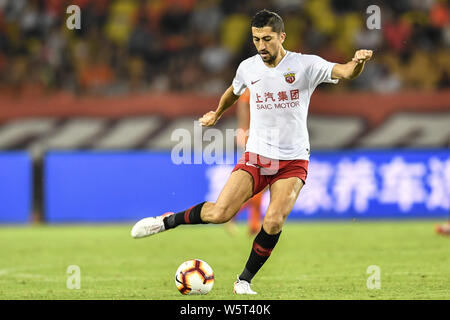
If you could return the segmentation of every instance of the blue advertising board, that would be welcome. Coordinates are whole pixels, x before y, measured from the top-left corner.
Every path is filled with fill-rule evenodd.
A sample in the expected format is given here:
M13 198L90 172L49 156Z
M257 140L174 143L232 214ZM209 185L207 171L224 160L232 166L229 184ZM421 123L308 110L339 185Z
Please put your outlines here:
M0 152L0 223L24 223L30 221L32 206L32 163L28 154L24 152Z
M207 187L204 183L204 166L194 165L189 166L172 164L170 153L146 152L50 152L45 156L44 171L44 188L45 194L44 205L45 219L49 222L115 222L136 220L148 216L158 215L167 211L182 210L191 203L201 202Z
M295 215L299 217L336 218L345 217L350 218L411 218L444 217L448 216L450 208L450 150L360 150L356 151L328 152L317 152L310 158L309 171L306 185L301 192L294 208Z
M47 222L115 222L134 221L144 217L158 215L168 211L178 212L202 201L215 201L233 169L234 164L174 164L170 152L150 152L51 152L46 155L44 164L45 214ZM447 217L450 209L450 149L440 150L368 150L329 152L315 152L310 160L307 181L288 219L419 218L430 218ZM262 210L267 208L269 200L269 191L263 195ZM244 219L246 215L244 211L237 219Z

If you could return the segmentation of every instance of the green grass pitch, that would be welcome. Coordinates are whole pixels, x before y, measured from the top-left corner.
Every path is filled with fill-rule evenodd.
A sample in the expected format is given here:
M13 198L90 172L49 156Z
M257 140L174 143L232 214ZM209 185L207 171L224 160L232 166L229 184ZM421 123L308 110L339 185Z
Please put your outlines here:
M277 246L268 261L253 280L252 288L260 294L256 296L233 296L232 289L234 280L242 270L249 255L253 237L248 236L245 224L239 224L236 235L230 236L221 225L183 226L150 238L135 240L130 237L131 225L0 226L0 299L182 299L189 300L250 299L254 300L345 299L450 299L450 237L439 236L433 230L436 221L418 221L338 222L318 222L286 223ZM184 260L199 258L209 263L215 271L215 283L211 292L204 296L183 296L176 290L173 273ZM78 265L81 271L81 289L68 289L66 283L69 276L67 269L69 265ZM367 273L367 267L376 264L380 269L380 289L367 289L367 280L372 275Z

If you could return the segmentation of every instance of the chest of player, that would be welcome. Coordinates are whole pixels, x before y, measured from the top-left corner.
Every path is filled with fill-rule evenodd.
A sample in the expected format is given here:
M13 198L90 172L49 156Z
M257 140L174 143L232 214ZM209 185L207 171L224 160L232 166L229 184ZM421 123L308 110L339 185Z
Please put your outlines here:
M302 70L289 68L277 68L271 69L267 68L264 70L256 70L247 81L247 86L249 89L251 98L250 99L253 105L257 110L288 109L297 108L302 105L302 101L308 94L308 82Z

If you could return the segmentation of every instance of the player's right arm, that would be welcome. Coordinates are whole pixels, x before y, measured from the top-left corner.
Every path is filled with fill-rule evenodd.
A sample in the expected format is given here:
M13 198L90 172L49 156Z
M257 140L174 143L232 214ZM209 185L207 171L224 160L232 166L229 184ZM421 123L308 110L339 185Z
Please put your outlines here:
M234 94L232 84L224 93L221 98L218 105L216 111L211 111L207 113L200 118L199 121L202 126L211 126L215 125L225 111L229 108L238 100L239 96Z

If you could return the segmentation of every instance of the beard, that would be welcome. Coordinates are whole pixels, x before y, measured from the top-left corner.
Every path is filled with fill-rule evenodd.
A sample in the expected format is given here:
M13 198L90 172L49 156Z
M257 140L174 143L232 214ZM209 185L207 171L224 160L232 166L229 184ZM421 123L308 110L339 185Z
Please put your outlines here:
M276 59L277 55L275 54L276 55L272 55L267 51L263 51L259 52L259 53L262 59L265 63L271 63ZM263 53L267 54L264 58L262 55Z

